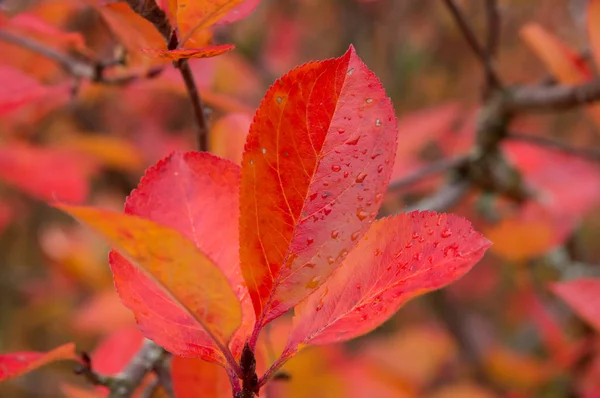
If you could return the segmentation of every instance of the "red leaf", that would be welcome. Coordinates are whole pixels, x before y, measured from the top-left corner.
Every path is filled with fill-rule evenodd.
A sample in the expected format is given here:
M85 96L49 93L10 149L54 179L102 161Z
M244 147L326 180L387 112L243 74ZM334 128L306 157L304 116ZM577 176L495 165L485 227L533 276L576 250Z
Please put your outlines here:
M250 130L243 158L240 197L241 208L240 225L240 246L241 267L259 320L255 331L294 306L321 285L366 231L376 216L388 183L396 146L396 122L392 106L377 78L362 62L351 47L344 56L326 61L309 63L295 69L277 81L268 92L258 110Z
M93 166L74 154L59 149L41 148L19 144L10 144L0 148L0 180L10 184L32 196L46 201L61 200L73 203L83 202L87 196L89 189L87 179Z
M207 58L214 57L229 51L233 50L236 46L229 44L193 49L180 49L172 50L149 48L142 48L141 51L151 57L158 58L165 61L175 61L180 59L199 58Z
M52 362L71 359L76 361L77 357L75 350L75 345L72 343L68 343L46 353L34 352L23 352L0 355L0 381L2 381L20 376Z
M296 308L293 328L286 349L287 353L295 351L299 344L323 344L347 340L371 331L393 315L405 302L414 297L448 285L466 273L479 261L491 243L473 229L468 221L457 216L427 212L412 212L376 222L340 267L324 285Z
M600 332L600 279L593 279L580 279L567 282L555 283L550 286L550 289L562 299L571 307L573 311L590 325L597 331Z
M230 162L205 153L185 153L176 152L147 170L138 187L128 198L124 212L149 219L160 224L176 229L192 242L216 264L226 277L242 303L243 313L243 325L251 324L254 319L239 267L239 255L237 245L230 243L238 241L239 198L239 167ZM211 361L222 362L208 336L203 331L193 327L195 321L179 308L145 276L116 252L111 252L110 261L116 286L123 301L135 314L140 327L147 336L173 353L183 356L199 356ZM179 323L189 327L164 327L172 323ZM234 353L239 349L233 348Z
M171 373L173 385L173 389L177 398L195 398L200 397L223 398L230 398L232 395L232 390L226 371L221 367L196 358L192 358L172 357Z

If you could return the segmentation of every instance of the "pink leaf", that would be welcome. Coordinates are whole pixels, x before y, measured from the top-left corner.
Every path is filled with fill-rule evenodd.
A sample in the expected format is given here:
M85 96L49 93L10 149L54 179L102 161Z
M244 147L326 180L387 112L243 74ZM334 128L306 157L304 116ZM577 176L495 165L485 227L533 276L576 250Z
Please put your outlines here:
M239 266L239 255L237 245L230 243L238 241L238 229L239 207L238 202L239 166L206 153L191 152L187 153L176 152L148 170L138 186L127 199L124 212L149 219L162 225L176 229L192 242L215 263L227 278L243 306L243 327L237 332L240 336L244 327L250 327L255 318L243 282ZM206 333L193 325L197 323L174 303L141 272L117 252L111 252L110 261L117 289L126 306L133 311L140 326L145 335L175 354L183 356L199 356L213 362L222 362L222 358ZM240 350L243 343L234 337L233 353ZM177 324L177 327L165 327L165 324Z
M590 325L597 331L600 332L600 279L593 279L580 279L571 281L551 284L550 289L570 306L573 311Z

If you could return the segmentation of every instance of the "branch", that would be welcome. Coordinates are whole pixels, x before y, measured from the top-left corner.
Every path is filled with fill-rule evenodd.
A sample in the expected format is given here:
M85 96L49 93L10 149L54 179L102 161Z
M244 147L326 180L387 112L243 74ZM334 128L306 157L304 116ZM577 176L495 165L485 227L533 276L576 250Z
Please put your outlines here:
M110 388L109 398L127 398L131 396L135 390L141 383L146 374L159 366L160 362L164 361L167 352L161 347L149 340L145 340L141 348L132 359L123 371L119 375L115 376L115 382Z
M91 359L86 353L82 354L82 364L75 371L75 373L85 376L90 383L107 387L109 390L108 398L130 398L136 389L142 382L145 376L152 371L156 372L159 383L162 385L169 396L173 396L170 380L167 383L161 375L163 365L168 354L162 347L158 346L150 340L144 340L142 346L122 372L115 376L108 376L100 374L94 371Z
M193 114L194 116L198 150L206 152L209 150L208 140L209 134L209 130L204 109L203 104L196 85L187 59L182 59L176 62L176 67L180 72L184 81L192 106Z
M592 149L571 147L559 142L543 137L538 137L520 134L521 133L508 133L506 137L507 139L512 140L526 142L539 146L548 147L567 154L584 158L592 161L596 161L600 162L600 151Z
M483 65L487 81L489 87L497 88L502 86L502 83L494 69L489 54L482 48L477 39L476 36L460 10L453 0L443 0L444 3L449 10L463 35L473 52Z
M430 164L399 180L393 182L388 185L388 191L395 191L403 189L418 182L426 177L454 169L456 169L467 164L469 160L469 157L465 155L452 158L446 158Z
M152 78L158 76L162 71L163 67L155 67L143 74L133 74L124 76L112 77L106 77L104 71L113 64L101 62L95 63L86 62L70 56L31 39L19 36L6 30L0 30L0 40L25 48L56 62L74 77L88 80L94 83L98 83L110 85L125 85L142 78Z
M173 63L175 67L179 70L182 77L191 102L195 124L194 122L197 138L198 151L208 151L208 137L209 131L202 100L200 96L192 73L187 59L181 59ZM155 0L125 0L132 10L153 24L166 41L168 49L173 50L179 46L179 40L169 21L165 12L158 7Z
M600 79L596 79L592 81L577 85L538 86L536 87L522 87L514 90L506 100L505 108L510 113L540 112L570 109L582 105L591 103L600 100Z

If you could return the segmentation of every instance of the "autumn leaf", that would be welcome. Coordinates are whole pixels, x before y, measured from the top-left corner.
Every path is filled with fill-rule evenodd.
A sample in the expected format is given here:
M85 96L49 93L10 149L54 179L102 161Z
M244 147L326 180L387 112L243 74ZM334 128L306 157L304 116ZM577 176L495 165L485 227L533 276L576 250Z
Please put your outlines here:
M124 213L136 215L175 229L209 257L225 276L242 305L243 313L243 326L237 332L231 347L234 355L240 351L245 337L244 330L251 327L255 319L239 267L239 253L237 245L238 237L239 201L239 167L230 162L205 153L184 153L176 152L147 170L138 187L127 199ZM223 362L222 358L206 334L194 326L196 321L183 311L135 267L119 254L113 251L109 258L117 289L124 303L133 311L140 326L147 336L177 355L188 356L199 356L213 362Z
M375 218L389 180L396 147L396 122L392 106L377 78L362 62L351 47L344 56L326 61L309 63L295 69L278 80L267 93L257 112L249 133L242 162L240 197L240 254L242 271L250 293L258 320L255 331L297 304L321 285L355 245Z
M294 352L299 345L322 344L344 341L364 334L374 329L394 314L400 306L413 297L444 287L464 275L479 261L491 243L473 229L468 221L457 216L427 212L412 212L381 220L374 223L355 249L351 252L329 280L295 309L294 323L285 352Z
M200 31L213 25L231 12L236 7L245 1L243 0L204 0L200 1L192 0L177 0L177 12L176 10L177 25L181 36L180 45L184 45L187 41L196 31Z
M226 371L221 367L196 358L173 357L171 364L171 374L174 392L177 398L193 398L200 397L223 398L230 398L232 395L232 390Z
M591 79L592 75L591 71L585 64L581 57L556 37L547 31L540 25L533 23L529 23L524 26L520 32L521 37L535 53L549 70L561 83L568 84L575 84L584 82Z
M213 125L209 137L210 141L209 145L211 153L232 161L237 164L241 164L245 143L252 118L248 113L239 113L231 113L216 121Z
M72 343L68 343L46 353L34 352L23 352L0 355L0 381L2 381L20 376L52 362L63 360L76 360L77 356L75 352L75 345Z
M600 332L600 279L585 278L565 282L555 283L550 286L550 289L570 306L572 310L598 332Z
M575 52L553 35L537 24L533 23L529 23L521 29L520 35L540 59L556 79L561 83L571 85L583 83L592 79L592 72L583 59ZM590 105L585 108L587 112L596 124L600 126L600 106L596 105ZM594 6L590 4L592 12Z
M94 171L94 165L87 162L82 158L62 149L37 147L18 143L11 143L0 147L0 180L7 183L24 192L38 199L49 201L58 199L74 203L79 203L85 200L89 191L88 180L89 175Z
M590 45L590 49L596 65L600 66L600 0L588 0L587 17L587 28Z
M220 55L226 52L233 50L236 46L227 44L225 45L211 46L195 49L178 49L172 50L148 48L142 48L141 51L151 57L157 58L166 61L175 61L180 59L199 58L208 58Z
M169 300L165 301L155 295L154 300L161 300L151 304L165 307L163 311L170 311L173 307L179 310L175 315L184 311L188 318L179 321L172 333L190 333L207 334L217 347L223 352L235 330L239 327L241 320L241 311L240 304L226 278L216 265L190 241L178 231L136 216L92 208L58 205L56 206L91 227L108 240L124 255L130 258L156 286L149 288L154 291L160 290ZM163 333L169 334L169 322L163 326ZM126 297L134 302L139 299L132 297ZM161 321L160 317L153 317L154 321ZM195 323L189 324L190 318Z

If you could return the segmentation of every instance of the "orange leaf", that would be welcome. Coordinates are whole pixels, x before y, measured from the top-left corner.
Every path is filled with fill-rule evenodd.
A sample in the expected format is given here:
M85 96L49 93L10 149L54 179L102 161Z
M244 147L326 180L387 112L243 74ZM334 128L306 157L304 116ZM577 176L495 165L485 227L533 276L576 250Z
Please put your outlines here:
M208 58L213 57L235 49L234 45L227 44L225 45L212 46L195 49L179 49L171 50L148 48L142 48L141 51L151 57L158 58L167 61L175 61L180 59L199 58Z
M588 0L587 19L587 27L590 45L590 49L594 58L596 66L600 66L600 0Z
M528 23L521 29L520 33L521 37L540 59L556 79L565 84L575 84L582 83L592 78L591 72L582 59L570 48L556 37L537 24L533 23Z
M226 371L221 367L196 358L191 358L173 357L171 368L171 375L173 383L173 389L177 398L194 398L198 397L225 398L231 398L232 394L232 390Z
M72 343L68 343L46 353L32 352L23 352L0 355L0 381L2 381L20 376L25 374L49 363L61 360L76 360L77 356L75 352L75 345Z
M580 56L556 37L537 24L529 23L522 28L520 33L523 40L527 43L557 80L561 83L569 85L573 85L583 83L592 79L592 73ZM591 105L586 107L587 112L596 124L600 126L600 105Z
M324 282L367 230L376 216L389 180L396 144L396 121L392 106L376 76L365 66L351 47L344 56L326 61L309 63L293 70L274 83L260 105L249 133L243 158L240 197L240 251L241 267L259 320L255 331L296 305Z
M249 128L253 118L246 113L232 113L220 119L213 125L210 136L210 151L216 155L230 160L237 164L241 163L245 143Z
M143 167L144 161L139 149L129 142L125 141L124 139L106 135L84 135L80 134L60 142L57 146L75 151L98 160L101 165L125 171L135 172L140 170Z
M184 45L196 31L201 31L212 26L245 0L177 0L177 22L179 31L181 35L180 46Z
M238 300L225 277L215 264L190 241L177 231L145 219L130 215L92 208L61 205L55 206L91 227L107 239L121 252L128 257L147 273L168 297L196 321L196 328L205 330L219 347L226 347L229 339L241 323L241 308ZM171 323L165 323L164 328L175 327Z

